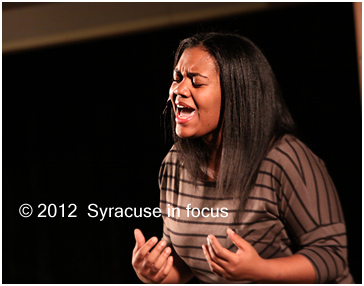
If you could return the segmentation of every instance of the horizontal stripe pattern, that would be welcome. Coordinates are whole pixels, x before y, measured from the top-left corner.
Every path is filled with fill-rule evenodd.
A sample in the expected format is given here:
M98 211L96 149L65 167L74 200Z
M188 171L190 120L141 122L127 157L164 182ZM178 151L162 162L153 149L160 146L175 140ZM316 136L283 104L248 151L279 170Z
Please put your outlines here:
M194 182L178 159L178 153L173 147L162 163L159 176L161 195L160 205L164 221L163 237L175 250L202 283L232 283L211 272L203 254L202 245L207 243L206 239L208 234L214 234L223 246L233 252L238 250L227 237L227 228L231 228L252 245L263 258L275 258L293 255L293 249L298 249L298 253L305 256L314 265L318 283L350 283L352 280L347 263L347 248L345 224L339 200L333 183L322 161L315 155L299 140L291 136L285 135L268 154L262 162L255 186L249 195L246 207L243 212L238 212L239 201L230 197L215 196L215 183ZM250 281L238 281L244 283Z

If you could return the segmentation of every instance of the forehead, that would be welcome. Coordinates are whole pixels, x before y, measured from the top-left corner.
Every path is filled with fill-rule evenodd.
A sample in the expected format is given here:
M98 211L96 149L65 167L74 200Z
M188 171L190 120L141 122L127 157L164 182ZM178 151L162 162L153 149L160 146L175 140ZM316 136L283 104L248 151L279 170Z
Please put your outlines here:
M184 51L179 60L175 68L183 72L183 71L187 71L192 73L195 72L216 72L216 68L215 59L207 52L197 47L189 48Z

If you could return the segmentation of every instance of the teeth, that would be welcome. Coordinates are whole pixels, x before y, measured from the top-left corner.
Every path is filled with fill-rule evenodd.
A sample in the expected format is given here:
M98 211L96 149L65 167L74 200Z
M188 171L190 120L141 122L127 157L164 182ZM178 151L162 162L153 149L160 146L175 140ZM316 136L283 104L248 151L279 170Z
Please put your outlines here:
M182 109L186 108L187 109L193 109L193 108L185 106L179 105L177 103L176 107Z

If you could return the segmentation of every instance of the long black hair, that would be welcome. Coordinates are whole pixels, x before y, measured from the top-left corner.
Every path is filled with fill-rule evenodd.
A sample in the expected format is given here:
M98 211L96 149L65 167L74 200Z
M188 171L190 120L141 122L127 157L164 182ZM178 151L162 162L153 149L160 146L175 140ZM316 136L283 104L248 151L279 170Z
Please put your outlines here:
M250 190L254 187L261 162L275 142L284 135L294 133L295 125L283 99L274 74L268 62L260 50L248 39L236 34L218 33L214 32L197 34L181 41L175 54L174 67L176 66L183 52L189 48L199 47L210 54L215 60L220 77L222 99L219 125L216 132L222 127L222 141L220 145L218 155L218 173L216 183L218 195L229 195L241 199L241 208L245 205ZM174 112L170 111L172 118L171 122L174 141L181 160L196 182L204 178L200 175L206 172L212 149L203 138L181 138L176 135L175 128Z

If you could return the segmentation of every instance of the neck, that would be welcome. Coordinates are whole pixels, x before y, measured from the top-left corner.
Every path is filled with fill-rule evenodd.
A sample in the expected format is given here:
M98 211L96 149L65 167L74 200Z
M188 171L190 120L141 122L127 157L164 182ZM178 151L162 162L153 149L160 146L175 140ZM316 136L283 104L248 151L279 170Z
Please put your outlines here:
M208 168L207 172L208 180L216 180L218 173L220 165L221 156L222 148L222 142L221 129L218 133L210 134L209 138L206 138L205 142L208 147L210 150L210 159L208 163Z

